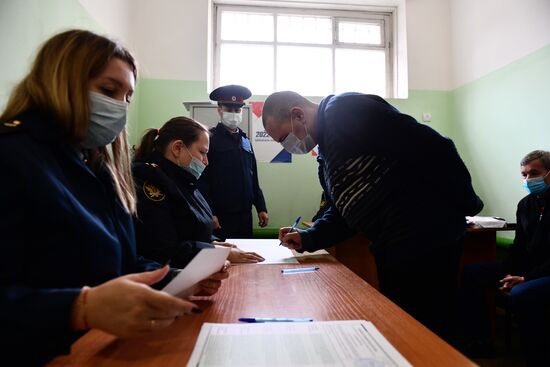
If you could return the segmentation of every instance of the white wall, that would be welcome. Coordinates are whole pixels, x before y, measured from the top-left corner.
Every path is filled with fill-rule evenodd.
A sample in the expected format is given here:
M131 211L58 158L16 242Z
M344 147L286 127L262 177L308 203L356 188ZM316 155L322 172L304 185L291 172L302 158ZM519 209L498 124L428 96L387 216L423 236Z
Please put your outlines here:
M116 39L123 43L128 48L133 50L135 46L131 32L131 21L133 17L132 12L133 14L132 0L78 0L81 4L92 17L108 32L111 37Z
M475 80L532 52L550 43L550 0L451 0L451 19L452 29L451 36L453 70L452 75L452 82L454 88Z
M451 49L450 42L451 38L450 31L450 0L407 0L407 32L409 76L409 88L416 90L451 90Z
M120 37L135 53L140 63L140 71L143 76L156 79L187 80L207 81L208 0L79 0L107 30ZM449 0L407 0L406 30L408 41L408 58L409 88L424 90L448 90L450 86L450 61ZM387 6L403 5L404 0L370 0L368 5ZM365 5L365 0L324 0L315 2L338 4ZM249 3L262 3L262 0L248 0ZM280 3L291 3L296 1L275 0Z
M137 44L136 53L140 63L140 69L145 77L160 79L185 80L196 80L205 81L207 68L207 48L208 0L203 0L132 0L136 13L132 21L133 34Z

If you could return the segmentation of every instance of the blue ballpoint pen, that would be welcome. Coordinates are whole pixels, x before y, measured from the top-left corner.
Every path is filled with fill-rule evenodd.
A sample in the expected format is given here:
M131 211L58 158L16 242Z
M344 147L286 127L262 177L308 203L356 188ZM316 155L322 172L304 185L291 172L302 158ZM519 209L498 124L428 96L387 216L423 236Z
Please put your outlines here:
M294 223L292 225L290 229L287 233L287 234L292 232L296 229L295 228L299 223L301 219L301 216L298 216L298 217ZM280 246L284 243L281 241L279 245Z
M267 317L255 317L253 318L241 318L237 319L241 322L254 323L279 322L311 322L314 320L311 318L281 318L277 317L273 318Z
M318 267L302 267L298 268L293 268L281 269L281 273L285 274L294 273L300 273L311 272L321 269Z

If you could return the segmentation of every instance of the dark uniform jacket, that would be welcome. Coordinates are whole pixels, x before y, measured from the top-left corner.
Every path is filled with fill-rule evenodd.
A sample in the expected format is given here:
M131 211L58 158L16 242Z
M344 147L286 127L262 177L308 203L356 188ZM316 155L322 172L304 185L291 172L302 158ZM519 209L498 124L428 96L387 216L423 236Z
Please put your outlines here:
M315 250L332 245L350 236L356 231L362 231L372 242L371 248L377 259L377 265L405 261L418 252L417 246L433 248L458 241L465 232L465 215L473 215L479 212L483 205L472 188L470 175L451 140L443 137L428 126L420 124L412 117L402 114L380 97L355 93L326 97L319 105L317 119L317 138L319 146L319 178L331 206L321 219L317 220L312 228L303 232L303 250Z
M196 186L197 181L193 175L168 160L158 153L154 153L144 162L136 162L133 166L133 171L138 197L138 217L136 221L136 230L138 253L142 256L164 263L169 260L172 266L183 268L198 252L202 248L211 247L213 225L212 220L212 213L208 204Z
M122 275L157 268L158 264L136 259L134 230L131 217L122 207L115 193L110 176L105 169L100 168L94 172L85 164L80 153L70 145L60 129L47 116L34 112L27 112L12 121L0 121L0 165L3 171L0 183L0 250L2 254L2 265L0 269L0 319L2 334L0 348L3 361L16 360L18 365L41 364L59 354L68 353L70 345L79 335L69 329L72 304L84 285L94 286Z
M250 141L239 127L238 133L232 134L221 122L215 127L211 129L210 147L208 155L209 164L202 175L199 182L201 191L210 204L213 214L250 212L253 204L258 212L267 211L264 197L259 185L256 160Z
M546 212L550 210L550 189L545 194L540 197L536 195L531 194L525 197L518 203L516 215L517 224L514 242L511 247L509 255L506 260L504 265L508 272L513 275L523 275L526 281L546 276L550 276L550 215Z

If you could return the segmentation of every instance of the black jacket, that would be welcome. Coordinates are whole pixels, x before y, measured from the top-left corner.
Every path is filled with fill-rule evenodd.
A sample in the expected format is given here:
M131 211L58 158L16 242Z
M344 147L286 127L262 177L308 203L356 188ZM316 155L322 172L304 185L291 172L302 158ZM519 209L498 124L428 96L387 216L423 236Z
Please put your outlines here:
M208 158L209 163L199 181L201 191L210 204L213 214L222 213L231 213L250 212L253 204L258 212L267 211L264 197L259 185L256 160L250 141L241 129L233 135L221 122L218 125L210 130L211 134Z
M69 329L71 308L83 285L94 286L122 275L157 268L158 264L136 258L134 231L131 217L122 207L115 193L109 173L100 167L93 171L86 165L81 154L72 146L51 117L35 112L26 112L13 121L0 121L0 165L2 172L0 183L0 249L3 264L0 268L0 311L1 335L0 352L5 363L13 359L20 365L42 364L59 354L69 353L70 344L80 335Z
M520 275L524 276L526 280L530 280L546 276L550 276L550 215L548 211L550 210L550 189L541 197L531 194L525 197L518 203L516 215L517 227L514 242L510 248L510 252L505 262L505 268L509 271L511 275Z
M138 254L165 264L169 259L171 266L182 268L196 255L201 248L211 247L213 225L212 220L212 213L208 204L196 186L197 181L191 174L165 158L160 153L154 153L144 162L136 162L133 166L133 171L138 199L138 216L136 220L136 233Z
M464 215L475 215L484 206L472 188L470 175L451 140L442 136L428 126L420 124L412 117L401 113L380 97L355 93L326 97L319 105L317 119L317 138L319 146L319 178L331 206L321 219L317 220L312 228L303 233L303 249L314 250L336 244L357 231L363 232L372 242L371 248L377 259L378 264L406 261L422 250L457 242L464 235L466 224Z

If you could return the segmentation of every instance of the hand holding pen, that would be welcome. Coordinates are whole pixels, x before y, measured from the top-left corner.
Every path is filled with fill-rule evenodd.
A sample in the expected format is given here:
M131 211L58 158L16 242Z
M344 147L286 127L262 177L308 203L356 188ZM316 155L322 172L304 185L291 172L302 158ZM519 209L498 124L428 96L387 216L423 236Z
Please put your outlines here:
M279 234L279 238L280 242L279 246L283 245L290 249L297 249L301 248L302 242L301 236L299 232L295 231L296 226L298 225L301 219L300 215L296 220L291 227L284 227L280 229Z

